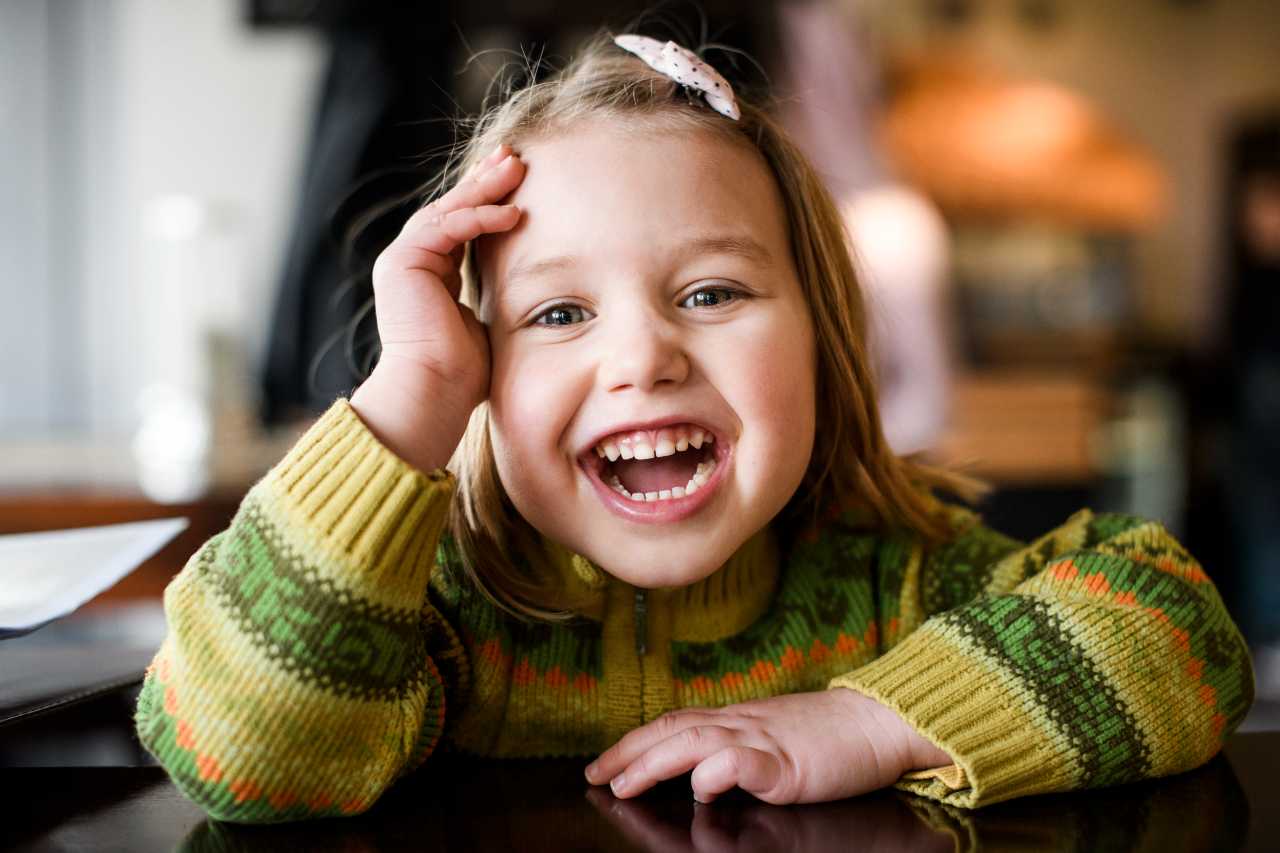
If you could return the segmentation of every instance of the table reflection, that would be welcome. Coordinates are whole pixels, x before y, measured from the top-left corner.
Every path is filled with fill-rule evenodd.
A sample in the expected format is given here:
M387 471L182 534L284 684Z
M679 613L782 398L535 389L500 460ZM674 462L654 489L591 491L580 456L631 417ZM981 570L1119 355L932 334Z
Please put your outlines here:
M852 846L868 851L1075 850L1238 850L1248 831L1249 805L1229 762L1222 755L1198 770L1170 778L1088 792L1027 798L969 812L890 790L836 803L780 807L732 794L706 805L692 802L687 777L666 783L636 800L619 801L605 788L590 788L581 781L580 761L452 763L449 774L403 780L370 812L357 818L271 826L244 826L203 820L186 836L181 849L191 851L317 850L382 851L412 848L557 850L608 849L700 853L761 850L821 851Z

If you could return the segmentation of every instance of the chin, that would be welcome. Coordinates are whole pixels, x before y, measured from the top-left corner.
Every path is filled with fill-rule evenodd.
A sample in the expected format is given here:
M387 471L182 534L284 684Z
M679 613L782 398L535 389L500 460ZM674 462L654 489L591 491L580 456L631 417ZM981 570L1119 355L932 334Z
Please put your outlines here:
M729 548L702 550L691 560L688 547L655 546L651 543L638 543L630 547L620 547L616 541L597 554L584 553L588 558L607 573L636 587L648 589L685 587L705 579L724 565L740 545Z

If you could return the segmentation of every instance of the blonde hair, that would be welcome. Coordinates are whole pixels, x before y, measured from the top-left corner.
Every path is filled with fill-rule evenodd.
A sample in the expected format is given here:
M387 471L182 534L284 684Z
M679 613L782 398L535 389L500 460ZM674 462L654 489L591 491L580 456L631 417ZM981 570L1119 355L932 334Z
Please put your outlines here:
M585 118L641 122L670 130L711 133L758 151L777 183L784 203L792 252L816 334L818 429L808 471L782 515L807 524L855 507L869 510L884 527L907 529L935 542L951 532L929 488L941 486L966 497L976 494L976 482L894 455L882 434L865 335L865 305L852 265L844 225L828 192L808 162L766 110L739 95L740 119L734 122L684 94L679 85L613 44L611 34L603 31L591 38L570 64L546 80L501 93L497 106L486 104L465 143L442 175L439 190L445 189L502 142L514 147L558 132ZM554 594L521 558L538 547L539 536L514 508L499 479L489 436L488 405L481 403L448 467L457 475L458 487L450 512L449 531L465 574L494 604L517 617L556 621L573 615L547 597ZM478 309L482 284L470 245L462 267L462 302Z

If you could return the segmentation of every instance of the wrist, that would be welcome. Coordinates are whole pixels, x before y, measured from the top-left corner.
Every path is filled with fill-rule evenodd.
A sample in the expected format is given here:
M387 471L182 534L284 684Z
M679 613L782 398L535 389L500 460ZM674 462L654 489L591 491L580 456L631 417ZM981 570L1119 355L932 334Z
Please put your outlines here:
M461 439L472 409L452 404L446 390L414 376L394 375L389 372L378 373L381 365L354 392L349 401L352 408L372 434L388 449L408 464L424 472L442 469L448 462Z
M870 718L893 747L901 765L898 774L913 770L947 766L955 762L948 753L926 739L904 718L891 708L865 694L846 687L838 687L834 690L848 693L850 701L858 707L859 712Z

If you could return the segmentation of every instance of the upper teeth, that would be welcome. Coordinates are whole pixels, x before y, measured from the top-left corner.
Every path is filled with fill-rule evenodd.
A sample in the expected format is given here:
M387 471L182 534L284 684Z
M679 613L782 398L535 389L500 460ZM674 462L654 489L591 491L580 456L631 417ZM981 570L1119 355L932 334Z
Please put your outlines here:
M715 436L698 427L683 424L654 431L639 431L611 435L596 445L595 452L599 456L613 462L620 458L644 460L669 456L686 450L691 446L698 450L704 445L713 443Z

